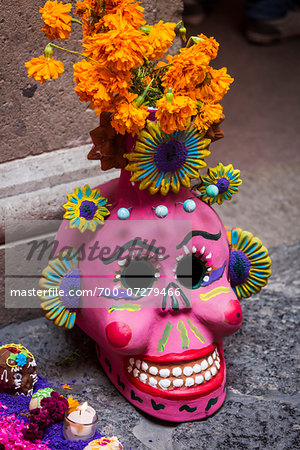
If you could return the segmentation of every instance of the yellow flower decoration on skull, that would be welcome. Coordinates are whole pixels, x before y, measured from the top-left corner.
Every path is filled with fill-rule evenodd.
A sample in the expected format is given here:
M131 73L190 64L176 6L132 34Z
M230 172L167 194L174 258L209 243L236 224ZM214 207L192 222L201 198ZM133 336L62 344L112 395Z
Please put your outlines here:
M260 239L254 236L250 232L237 228L233 228L228 234L229 242L231 247L229 267L230 279L230 283L239 300L242 298L247 298L257 293L266 285L271 274L271 260L269 256L268 251L263 245Z
M70 220L70 228L77 228L82 232L88 229L88 230L95 231L96 227L104 222L104 217L109 215L110 213L106 206L107 204L107 198L101 197L99 189L92 189L86 184L83 189L76 187L74 193L67 195L68 202L62 206L66 211L63 217L68 220Z
M242 182L239 178L240 174L239 170L233 168L232 164L225 166L220 163L214 168L209 168L207 176L201 176L201 181L202 183L199 189L202 195L201 199L208 202L211 204L215 203L222 204L224 200L230 200L233 194L237 193Z
M162 130L159 122L155 123L148 121L145 129L139 134L135 148L132 153L125 153L124 155L130 162L125 168L133 173L131 179L132 182L140 182L139 188L142 190L148 188L152 195L160 191L161 195L166 195L171 188L174 193L179 193L181 185L190 188L191 179L199 177L198 170L206 166L204 158L210 154L207 148L212 140L204 138L205 132L200 134L193 125L189 125L184 131L176 131L170 134L166 134Z

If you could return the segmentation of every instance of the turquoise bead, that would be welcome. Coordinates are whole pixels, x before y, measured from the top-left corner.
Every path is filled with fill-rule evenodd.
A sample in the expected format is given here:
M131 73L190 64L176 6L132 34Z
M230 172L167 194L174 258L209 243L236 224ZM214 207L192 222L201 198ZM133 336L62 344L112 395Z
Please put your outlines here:
M206 192L207 196L212 197L216 197L218 195L219 191L218 187L215 185L210 185L206 188Z
M192 213L196 208L196 204L194 200L190 199L186 200L185 200L183 204L184 211L188 213Z
M160 218L165 218L168 214L168 209L167 207L163 205L160 205L155 208L155 215Z
M121 220L126 220L128 219L130 215L130 211L126 208L120 208L117 212L117 217Z

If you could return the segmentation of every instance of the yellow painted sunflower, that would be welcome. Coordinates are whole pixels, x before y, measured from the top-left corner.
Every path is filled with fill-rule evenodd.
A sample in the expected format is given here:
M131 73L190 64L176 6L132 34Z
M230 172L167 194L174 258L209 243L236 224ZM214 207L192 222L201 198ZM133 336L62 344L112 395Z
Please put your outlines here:
M45 317L53 322L57 326L63 327L70 329L74 327L76 316L76 311L79 306L80 298L80 275L78 267L77 249L68 249L58 254L56 258L50 260L48 266L42 271L42 277L39 282L39 286L42 291L40 296L41 304L41 308L46 312Z
M204 176L201 176L201 181L202 183L200 188L198 188L202 195L201 198L202 200L207 201L211 204L215 203L222 204L224 200L230 200L233 194L237 193L239 189L238 187L242 184L242 180L240 178L239 180L240 172L238 169L234 169L231 163L225 167L220 162L216 167L208 169L208 174Z
M230 275L230 283L238 298L238 299L247 298L254 294L258 293L267 283L268 279L271 275L271 260L269 256L268 251L259 238L253 236L250 232L237 228L233 228L228 234L229 242L231 247L229 267Z
M110 213L106 206L107 204L107 198L101 197L99 189L92 189L86 184L83 189L76 187L74 193L67 195L68 202L62 206L66 211L63 217L70 221L70 228L77 228L82 232L88 229L88 230L95 231L96 227L104 222L104 217L109 215Z
M68 39L71 31L71 17L68 13L70 12L72 7L71 3L64 4L60 2L48 0L45 4L39 11L41 14L42 19L44 23L44 27L42 29L46 35L49 40L53 40L59 38L63 40Z
M133 173L131 179L132 182L139 182L139 188L142 190L148 188L152 195L160 191L162 195L166 195L171 188L173 192L178 193L181 185L189 188L191 179L199 177L198 170L206 166L204 160L210 153L207 148L211 141L203 137L205 133L199 134L191 124L183 131L179 131L169 134L164 133L161 128L159 122L155 123L147 120L147 126L138 136L135 148L132 153L125 153L124 155L130 162L125 168Z

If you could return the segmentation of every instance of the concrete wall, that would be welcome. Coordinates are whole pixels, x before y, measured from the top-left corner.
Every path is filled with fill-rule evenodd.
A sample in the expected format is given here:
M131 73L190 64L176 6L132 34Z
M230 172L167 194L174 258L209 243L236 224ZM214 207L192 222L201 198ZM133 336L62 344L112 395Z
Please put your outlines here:
M35 56L43 55L43 50L48 41L41 29L42 25L39 8L44 5L45 0L28 0L9 2L1 1L1 12L3 17L1 21L1 85L1 135L2 139L0 157L0 163L16 159L64 148L71 148L89 142L89 131L98 125L98 119L92 111L88 109L86 104L79 101L74 91L72 71L72 64L77 61L79 57L56 50L54 55L65 64L65 72L59 79L50 81L43 85L36 83L34 79L28 78L24 62ZM147 20L151 24L161 19L178 22L181 18L182 8L182 0L163 1L157 0L145 0L141 2L145 8ZM71 38L63 43L63 46L81 52L81 34L80 25L73 23L72 28ZM76 1L72 1L73 8L75 12Z
M47 0L23 0L16 2L6 2L0 0L1 14L1 63L0 67L1 119L0 190L0 325L16 321L26 320L43 314L40 309L8 309L4 307L5 258L4 233L5 220L28 219L61 219L64 211L61 205L65 203L66 195L74 190L75 186L87 183L94 187L118 175L118 171L101 172L99 162L86 160L86 156L91 146L89 132L98 125L99 119L87 106L79 101L74 91L72 65L78 58L64 52L56 52L54 56L65 64L65 71L62 77L42 85L27 77L27 71L24 62L43 54L43 50L48 41L41 30L42 24L38 10ZM163 20L178 22L181 18L182 10L182 0L163 1L157 0L145 0L140 3L145 7L147 20L150 24ZM69 49L81 51L81 36L80 25L73 24L71 38L62 44ZM20 237L16 233L14 242L8 244L20 249L23 244L19 242ZM38 237L40 229L33 226L30 231L31 237ZM175 47L180 45L177 39ZM77 1L72 1L74 8Z

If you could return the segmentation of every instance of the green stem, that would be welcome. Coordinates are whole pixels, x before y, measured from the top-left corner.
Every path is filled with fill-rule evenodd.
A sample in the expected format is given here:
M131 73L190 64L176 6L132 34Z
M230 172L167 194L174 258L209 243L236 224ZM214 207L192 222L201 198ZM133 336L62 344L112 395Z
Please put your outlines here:
M50 46L61 50L66 51L70 53L76 54L82 56L87 59L89 59L94 62L97 63L98 63L97 61L90 57L79 52L74 51L66 49L67 48L64 48L52 43L47 44L50 45Z
M78 20L74 18L71 18L71 22L77 23L81 25L83 25L82 22L81 22Z

